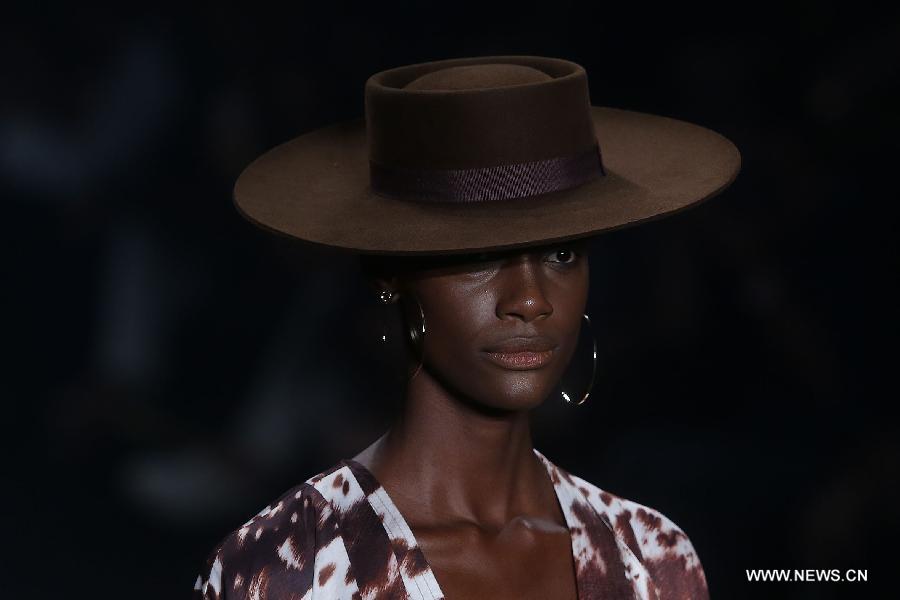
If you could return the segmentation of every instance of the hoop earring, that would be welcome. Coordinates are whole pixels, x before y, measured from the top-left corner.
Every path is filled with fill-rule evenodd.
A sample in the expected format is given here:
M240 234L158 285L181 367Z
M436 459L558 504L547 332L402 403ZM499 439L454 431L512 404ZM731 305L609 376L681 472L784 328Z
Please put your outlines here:
M586 390L577 402L573 402L573 397L568 394L564 389L569 386L564 384L560 392L562 397L567 404L580 405L584 403L588 398L591 392L595 379L597 367L597 351L596 338L593 333L588 315L584 313L583 321L587 323L592 343L591 355L592 359L590 376Z
M409 303L401 302L401 314L406 327L406 343L411 350L417 362L416 368L407 373L407 380L412 380L422 367L424 358L424 338L426 331L425 316L420 303L414 294L410 293L417 310L413 310ZM379 300L384 304L395 304L401 297L399 293L389 290L385 290L379 293ZM382 322L381 342L386 345L389 343L389 337L387 324Z
M384 305L395 304L399 296L397 293L391 290L383 290L379 293L378 300ZM382 317L381 322L381 326L380 343L385 346L388 346L390 334L389 336L387 323Z
M409 295L417 310L413 310L409 303L401 303L404 315L404 321L407 326L407 341L412 351L417 363L416 367L408 374L408 380L412 379L418 374L422 367L424 362L424 339L426 331L426 325L424 313L421 305L414 293L410 292Z

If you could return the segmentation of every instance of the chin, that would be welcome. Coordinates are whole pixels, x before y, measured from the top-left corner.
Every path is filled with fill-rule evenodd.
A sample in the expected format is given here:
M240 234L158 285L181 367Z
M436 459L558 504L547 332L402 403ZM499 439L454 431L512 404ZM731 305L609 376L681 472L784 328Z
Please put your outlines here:
M507 411L517 411L530 410L538 407L544 402L552 390L552 386L542 383L536 383L522 376L518 381L505 382L490 392L479 396L484 399L479 403L491 409Z
M555 369L549 368L530 370L503 370L491 365L486 367L484 363L477 363L473 365L459 364L451 371L436 372L432 366L428 370L433 376L458 397L466 399L466 403L486 412L503 412L528 410L536 408L542 404L553 390L557 375Z

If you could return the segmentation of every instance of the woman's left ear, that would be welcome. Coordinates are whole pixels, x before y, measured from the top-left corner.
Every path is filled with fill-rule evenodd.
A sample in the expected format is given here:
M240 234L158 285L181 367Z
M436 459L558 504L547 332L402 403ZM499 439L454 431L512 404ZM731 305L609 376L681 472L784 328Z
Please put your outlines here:
M389 292L398 293L398 277L385 271L380 265L384 264L374 259L367 258L360 263L363 274L375 295L380 295L384 292Z
M397 301L400 295L398 290L396 277L375 276L370 279L370 283L374 289L374 293L380 302L387 304L391 304Z
M376 276L371 279L371 284L376 292L387 291L396 291L396 277L387 278L382 276Z
M400 295L396 283L396 278L384 279L386 278L379 278L376 280L377 292L380 301L386 304L393 304L399 299Z

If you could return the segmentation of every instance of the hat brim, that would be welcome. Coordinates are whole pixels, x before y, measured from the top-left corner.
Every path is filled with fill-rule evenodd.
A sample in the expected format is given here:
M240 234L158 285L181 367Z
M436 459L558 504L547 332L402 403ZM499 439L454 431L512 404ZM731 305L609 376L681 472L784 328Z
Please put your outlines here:
M245 169L234 187L235 206L249 220L264 229L316 244L356 253L390 255L453 254L515 248L580 238L645 222L691 207L718 194L734 180L741 166L740 152L726 137L706 128L672 118L594 105L591 111L607 174L576 188L525 198L459 204L445 203L428 204L384 197L371 191L364 119L337 124L304 134L263 154Z

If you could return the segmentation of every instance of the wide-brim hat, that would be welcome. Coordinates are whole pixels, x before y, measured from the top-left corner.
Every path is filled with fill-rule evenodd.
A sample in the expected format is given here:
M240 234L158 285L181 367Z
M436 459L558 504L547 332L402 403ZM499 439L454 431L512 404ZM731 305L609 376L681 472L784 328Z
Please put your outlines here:
M740 168L740 152L727 138L705 127L672 118L590 104L586 70L569 60L530 56L489 56L443 60L400 67L374 74L365 83L365 118L340 123L303 134L263 154L245 169L234 186L236 208L259 227L315 244L357 253L384 255L454 254L516 248L575 239L646 222L693 206L718 194L734 180Z

